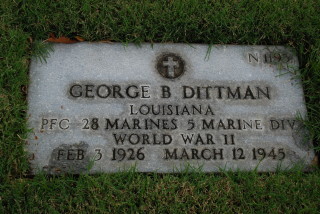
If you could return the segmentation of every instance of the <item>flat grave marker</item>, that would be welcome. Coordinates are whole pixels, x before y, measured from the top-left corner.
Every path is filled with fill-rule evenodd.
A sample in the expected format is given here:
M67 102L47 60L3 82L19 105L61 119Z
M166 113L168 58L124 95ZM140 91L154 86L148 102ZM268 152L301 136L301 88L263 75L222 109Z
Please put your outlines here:
M177 172L187 167L199 167L206 172L216 172L221 169L232 170L242 170L275 171L279 169L287 169L299 164L308 170L314 157L314 153L307 132L298 118L306 118L306 109L301 84L296 74L298 67L298 59L291 49L280 46L248 46L218 45L214 46L191 44L143 44L139 47L132 44L125 46L121 44L86 43L54 44L53 49L45 63L33 58L30 69L30 83L28 97L28 123L32 131L29 136L28 143L32 173L43 171L50 174L69 173L84 173L115 172L133 167L142 172Z

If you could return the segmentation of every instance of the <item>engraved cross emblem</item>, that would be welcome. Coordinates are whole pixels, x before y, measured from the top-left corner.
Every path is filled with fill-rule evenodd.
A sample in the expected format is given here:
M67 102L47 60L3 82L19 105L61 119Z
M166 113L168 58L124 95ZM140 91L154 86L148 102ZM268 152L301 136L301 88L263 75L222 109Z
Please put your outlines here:
M166 66L167 67L168 77L170 78L174 78L175 76L175 68L179 68L179 63L172 58L173 57L168 57L168 60L167 61L163 61L163 66Z
M162 53L161 55L157 57L156 66L156 68L160 75L165 78L170 79L175 79L179 77L184 73L185 69L185 62L178 54L174 53Z

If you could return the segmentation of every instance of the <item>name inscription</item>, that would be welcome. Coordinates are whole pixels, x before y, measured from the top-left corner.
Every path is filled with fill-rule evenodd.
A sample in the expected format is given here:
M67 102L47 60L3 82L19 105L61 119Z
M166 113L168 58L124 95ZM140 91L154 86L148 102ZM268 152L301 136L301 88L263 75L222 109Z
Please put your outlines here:
M232 86L215 85L205 86L186 86L181 86L180 94L182 99L251 99L270 99L270 87L252 86L249 85L232 87ZM130 85L124 86L109 84L101 84L97 85L93 84L71 84L69 91L70 96L74 98L88 98L86 99L95 98L103 99L112 98L118 98L145 99L152 98L150 92L150 85ZM171 98L172 91L169 86L159 86L162 87L158 90L161 95L161 98Z

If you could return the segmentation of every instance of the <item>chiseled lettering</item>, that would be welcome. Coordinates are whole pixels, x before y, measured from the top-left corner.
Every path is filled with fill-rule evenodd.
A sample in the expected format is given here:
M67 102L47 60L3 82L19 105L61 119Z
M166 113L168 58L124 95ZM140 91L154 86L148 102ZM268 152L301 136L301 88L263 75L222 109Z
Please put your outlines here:
M162 91L162 95L161 98L170 98L171 96L170 87L168 86L161 86Z
M224 100L228 99L245 100L268 99L270 99L270 92L269 87L251 86L250 85L244 86L228 86L219 85L215 86L182 86L182 99L220 99Z
M97 96L101 98L105 98L109 97L110 93L111 95L111 91L110 87L104 84L100 85L97 87Z
M150 94L149 93L150 86L146 85L142 85L140 86L136 85L132 85L124 86L117 85L97 84L99 85L91 84L74 84L70 86L69 93L71 97L76 98L99 98L103 99L112 98L119 98L121 99L126 98L130 98L134 99L139 98L151 98Z
M138 88L138 87L134 85L130 85L128 88L127 86L126 93L128 96L128 97L133 98L137 98L139 96L139 92L136 90L133 92L131 92L131 88L139 89Z
M116 145L126 145L124 144L131 145L136 145L140 144L145 145L143 144L154 145L167 145L171 144L173 139L171 135L165 134L150 134L142 133L144 134L137 133L125 134L113 133L114 141Z
M224 151L221 147L221 149L212 148L212 149L205 148L203 149L191 148L174 148L172 149L168 148L163 149L164 153L163 159L166 160L197 160L201 159L206 160L224 160Z
M81 97L82 95L82 86L78 84L74 84L76 85L72 85L70 88L69 92L71 96L77 98L77 97Z

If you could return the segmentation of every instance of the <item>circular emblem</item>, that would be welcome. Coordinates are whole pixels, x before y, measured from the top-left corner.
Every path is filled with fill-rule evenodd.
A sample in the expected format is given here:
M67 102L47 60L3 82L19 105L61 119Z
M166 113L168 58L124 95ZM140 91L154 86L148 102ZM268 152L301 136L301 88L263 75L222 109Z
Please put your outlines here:
M158 71L163 77L171 79L174 79L182 75L184 71L185 64L181 57L175 54L171 53L165 53L158 58L156 67Z

